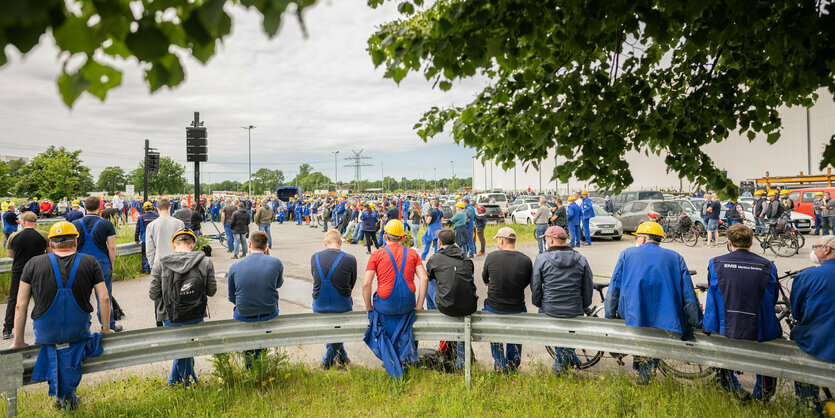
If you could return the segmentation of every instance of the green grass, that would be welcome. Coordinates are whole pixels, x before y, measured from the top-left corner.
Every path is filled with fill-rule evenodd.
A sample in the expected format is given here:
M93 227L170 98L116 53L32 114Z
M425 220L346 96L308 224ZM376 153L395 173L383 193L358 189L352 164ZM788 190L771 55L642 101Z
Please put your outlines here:
M803 416L809 412L797 409L790 393L780 394L769 403L741 402L715 385L706 383L684 386L669 380L659 380L647 385L639 385L624 374L554 376L543 367L517 374L497 374L475 370L471 388L466 388L462 374L448 374L422 369L413 369L404 381L396 381L389 378L382 369L352 367L345 371L323 371L289 363L279 354L269 365L251 372L242 371L239 363L229 363L229 358L220 360L225 369L200 377L201 384L193 388L168 387L163 376L152 378L127 377L120 380L82 386L78 392L82 399L80 408L73 414L80 416L309 416L553 416L557 414L577 416ZM45 387L18 393L18 411L21 416L63 416L53 409Z
M495 244L495 242L492 237L495 236L499 229L503 227L511 227L517 233L517 243L524 242L534 242L536 241L534 237L535 225L513 224L508 224L501 223L497 224L489 224L485 227L484 234L486 242L488 247ZM426 227L421 227L418 235L420 239L426 231ZM476 242L478 245L478 238L476 237Z

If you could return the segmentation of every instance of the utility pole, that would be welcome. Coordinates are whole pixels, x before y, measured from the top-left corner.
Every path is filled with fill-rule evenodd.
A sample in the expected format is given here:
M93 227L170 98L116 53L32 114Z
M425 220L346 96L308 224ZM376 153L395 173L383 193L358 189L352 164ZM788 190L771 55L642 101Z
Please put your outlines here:
M148 192L149 170L149 156L148 158L149 150L149 140L145 138L144 155L144 171L143 194L143 202L148 202Z
M251 125L244 127L240 128L248 130L248 187L249 193L248 191L249 196L252 196L251 179L251 130L257 127Z
M433 167L434 179L433 191L436 192L437 192L437 173L436 171L437 169Z
M382 161L381 163L381 188L383 189L383 193L385 193L385 184L384 167Z
M207 161L207 133L206 128L202 126L204 124L199 119L199 112L195 111L193 121L190 127L186 127L187 149L187 161L194 162L194 176L195 198L199 210L201 205L200 200L200 174L199 163Z
M338 185L338 181L337 162L337 155L340 151L337 150L332 152L334 155L334 168L335 172L334 177L334 181L335 191L337 191Z
M354 156L345 158L346 161L353 161L353 164L346 164L345 167L354 167L354 190L358 189L358 184L361 179L361 167L368 166L372 166L372 164L366 163L362 161L372 157L362 156L363 149L356 151L352 150Z

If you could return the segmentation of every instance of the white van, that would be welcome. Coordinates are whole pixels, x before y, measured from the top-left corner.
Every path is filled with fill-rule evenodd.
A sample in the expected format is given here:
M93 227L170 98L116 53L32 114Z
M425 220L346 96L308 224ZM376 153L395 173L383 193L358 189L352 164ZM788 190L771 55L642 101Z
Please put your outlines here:
M477 195L478 202L489 203L491 199L495 199L495 204L498 204L505 214L507 213L508 207L508 198L506 194L502 193L485 193Z

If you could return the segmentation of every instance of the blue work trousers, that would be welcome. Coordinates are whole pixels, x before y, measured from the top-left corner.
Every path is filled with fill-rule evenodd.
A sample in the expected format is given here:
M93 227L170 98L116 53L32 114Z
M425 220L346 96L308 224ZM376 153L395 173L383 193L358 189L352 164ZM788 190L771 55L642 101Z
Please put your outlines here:
M271 248L272 246L272 241L271 237L270 224L259 224L258 226L258 230L266 233L268 237L268 247Z
M227 245L228 251L231 252L234 250L234 238L231 229L231 223L229 222L224 222L224 230L226 235Z
M343 343L331 343L326 345L326 352L323 357L322 362L323 366L329 367L338 362L343 365L347 363L349 360Z
M468 247L466 252L468 257L472 258L474 256L476 247L475 248L474 235L473 237L474 229L474 225L469 225L466 227L467 235L467 243Z
M233 255L238 257L239 249L242 251L242 256L247 256L247 243L245 234L233 234L234 242L234 246Z
M575 247L580 246L580 239L581 233L579 224L569 225L570 243L570 247Z
M585 236L586 243L590 245L591 243L590 224L590 220L588 219L583 219L582 222L583 227L583 231ZM579 236L578 239L579 241Z
M772 397L776 391L777 379L772 377L757 374L756 377L756 382L752 394L755 399L765 401ZM725 369L718 369L717 371L722 387L731 392L735 392L739 390L741 386L733 370Z

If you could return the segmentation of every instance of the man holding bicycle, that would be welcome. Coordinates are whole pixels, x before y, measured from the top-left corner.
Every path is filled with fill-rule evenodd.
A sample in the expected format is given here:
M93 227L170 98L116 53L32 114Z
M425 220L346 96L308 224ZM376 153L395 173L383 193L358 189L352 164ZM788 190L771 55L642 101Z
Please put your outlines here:
M707 292L703 325L703 331L707 333L716 332L728 338L765 342L778 338L782 333L774 308L777 301L779 286L777 279L777 269L774 263L749 251L753 240L753 231L745 225L735 224L730 227L727 232L731 253L710 259L708 267L708 278L709 288ZM776 378L757 375L753 395L755 399L766 400L772 396L776 389ZM719 369L718 374L721 384L726 390L736 393L743 399L751 396L743 391L733 370Z
M792 284L790 300L793 318L798 322L791 330L791 339L797 342L799 348L806 353L824 361L835 363L835 347L832 343L832 336L835 331L835 275L835 235L826 235L819 238L817 243L813 245L810 257L820 266L802 271L795 278ZM819 396L819 386L796 382L795 387L796 394L800 401L814 408L821 414L822 406Z
M624 249L620 254L612 276L605 301L605 317L609 319L620 318L625 320L626 325L638 327L653 327L680 334L683 341L693 338L693 327L701 326L702 314L688 268L682 256L674 251L660 247L660 243L664 236L664 229L656 222L643 222L636 230L636 247ZM634 356L633 367L637 372L642 383L647 383L654 373L659 363L659 359Z

